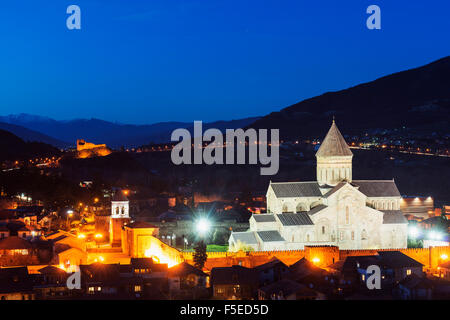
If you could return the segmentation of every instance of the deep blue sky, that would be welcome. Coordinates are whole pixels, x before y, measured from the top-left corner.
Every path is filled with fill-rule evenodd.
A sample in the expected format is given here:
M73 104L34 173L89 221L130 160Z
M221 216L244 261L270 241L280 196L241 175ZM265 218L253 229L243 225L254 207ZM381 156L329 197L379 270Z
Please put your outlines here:
M343 89L391 73L422 65L450 54L450 2L446 0L435 1L389 0L302 1L190 0L126 0L90 1L21 0L2 4L0 10L0 115L23 112L63 119L92 117L128 123L148 123L173 120L180 121L230 119L266 114L307 98L329 91ZM382 30L367 30L365 9L372 3L381 6ZM82 29L70 31L66 27L66 7L74 3L81 7Z

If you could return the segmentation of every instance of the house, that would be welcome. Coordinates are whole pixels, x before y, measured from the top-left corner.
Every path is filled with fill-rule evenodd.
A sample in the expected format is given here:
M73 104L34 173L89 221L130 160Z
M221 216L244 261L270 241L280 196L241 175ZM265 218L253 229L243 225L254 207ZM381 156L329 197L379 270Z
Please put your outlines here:
M6 238L10 236L10 232L8 228L6 226L2 225L0 227L0 239L2 239Z
M209 279L207 274L191 265L186 262L183 262L175 266L174 266L168 270L168 276L171 290L176 290L189 289L195 287L206 287Z
M127 265L94 263L94 264L80 266L81 276L81 294L83 298L118 299L139 299L143 298L152 299L162 299L166 297L167 289L167 265L161 264L161 265L148 261L140 260L134 260L132 264Z
M351 256L346 258L342 270L341 279L348 282L358 283L365 288L367 279L373 273L367 271L369 266L379 266L381 275L380 283L383 290L391 290L393 286L404 279L411 274L415 274L420 277L423 277L423 265L415 260L398 251L379 251L377 255L361 256Z
M37 299L48 300L58 299L62 299L66 298L71 295L71 290L68 289L66 282L68 277L68 273L62 269L54 266L49 265L45 267L38 270L39 274L36 275L36 279L34 287L34 291Z
M423 274L423 264L398 251L381 251L377 253L379 258L382 262L382 264L385 268L387 276L390 276L395 283L404 279L411 274L415 274L422 278Z
M12 236L0 240L0 265L5 266L37 264L37 259L34 252L32 245L29 241L16 236Z
M290 278L296 281L301 281L305 278L309 276L317 277L321 277L325 275L327 273L325 270L318 267L311 262L305 258L303 258L298 261L290 266L289 267Z
M166 264L155 263L152 258L131 258L130 263L131 269L132 267L133 274L138 275L145 278L167 278L168 270L168 265Z
M252 299L255 297L258 286L258 276L254 269L247 268L237 265L230 267L219 267L211 269L211 283L214 298L219 299L236 299L241 300Z
M266 263L253 268L258 276L259 285L263 286L280 280L287 276L289 274L289 270L288 266L281 261L274 257L272 260Z
M41 231L36 229L36 228L25 225L24 226L17 230L17 232L18 236L22 238L27 240L31 240L36 237L38 237L41 235Z
M396 298L403 300L431 300L433 296L433 282L425 277L422 277L414 273L412 273L399 282L396 286L393 291Z
M35 296L33 290L33 282L31 277L29 276L27 267L14 267L10 268L0 268L0 300L34 300Z
M265 286L258 289L258 300L315 300L319 294L315 290L311 289L304 285L288 279L283 279Z
M448 261L443 263L438 266L439 274L440 278L442 278L446 280L450 280L450 261Z

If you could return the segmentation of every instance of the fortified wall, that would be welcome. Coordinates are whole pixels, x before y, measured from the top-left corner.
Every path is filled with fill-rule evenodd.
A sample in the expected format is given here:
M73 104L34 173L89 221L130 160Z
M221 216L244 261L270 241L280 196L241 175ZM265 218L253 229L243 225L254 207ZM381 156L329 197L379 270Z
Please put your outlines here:
M399 251L421 263L427 268L435 268L443 261L441 257L444 253L447 257L450 257L450 246L444 247L416 248L402 249L358 250L341 250L337 247L330 246L324 247L315 247L311 246L301 250L274 251L236 252L208 252L208 258L205 264L205 268L209 270L215 267L228 267L234 265L239 265L250 268L266 263L274 258L278 259L287 265L292 265L303 257L312 262L314 259L319 267L326 267L340 260L345 260L346 257L351 256L376 255L378 251ZM183 252L184 259L188 262L193 264L193 252Z

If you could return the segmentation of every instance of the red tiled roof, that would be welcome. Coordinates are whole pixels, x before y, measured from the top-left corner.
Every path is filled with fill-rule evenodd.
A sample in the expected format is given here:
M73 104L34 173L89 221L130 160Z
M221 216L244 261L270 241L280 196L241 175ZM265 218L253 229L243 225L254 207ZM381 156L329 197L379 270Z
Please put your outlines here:
M0 250L7 250L26 249L31 249L32 245L28 241L16 236L12 236L4 239L0 241Z

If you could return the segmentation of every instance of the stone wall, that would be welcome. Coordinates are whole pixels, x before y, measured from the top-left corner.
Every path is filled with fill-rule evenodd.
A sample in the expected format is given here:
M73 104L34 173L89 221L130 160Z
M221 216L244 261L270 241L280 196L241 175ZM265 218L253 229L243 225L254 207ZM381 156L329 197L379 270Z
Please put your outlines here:
M228 252L208 252L208 258L204 268L210 270L214 267L226 267L234 265L241 265L245 267L254 267L268 262L274 258L276 258L288 265L291 265L304 257L312 262L316 258L316 264L321 267L325 267L340 260L345 260L346 257L351 256L376 255L378 251L399 251L421 263L427 268L435 268L444 261L440 258L444 255L450 258L450 246L446 247L435 247L415 249L414 248L406 249L359 250L339 250L338 247L330 246L325 247L307 247L303 250L271 251L239 252L234 253ZM193 257L193 252L183 252L184 259L189 263L192 263Z

